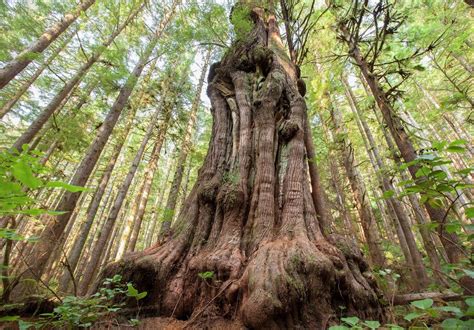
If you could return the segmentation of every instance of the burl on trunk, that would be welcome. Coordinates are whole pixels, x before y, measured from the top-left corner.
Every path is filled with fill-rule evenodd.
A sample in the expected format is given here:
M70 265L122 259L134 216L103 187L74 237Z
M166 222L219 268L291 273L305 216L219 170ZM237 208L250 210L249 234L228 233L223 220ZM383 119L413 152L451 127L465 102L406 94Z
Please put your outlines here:
M209 150L196 182L169 234L160 243L145 250L127 255L123 260L109 265L103 273L102 277L119 273L148 294L143 303L152 314L187 319L198 314L239 320L246 326L252 328L290 328L299 327L324 328L342 314L355 315L365 319L382 319L383 315L376 285L360 252L346 240L336 236L324 237L318 224L312 198L307 170L304 123L306 107L299 71L289 60L280 38L274 15L260 8L254 8L248 11L254 26L246 37L236 42L220 62L212 65L208 77L208 94L212 103L213 126ZM212 272L212 279L203 279L198 273Z

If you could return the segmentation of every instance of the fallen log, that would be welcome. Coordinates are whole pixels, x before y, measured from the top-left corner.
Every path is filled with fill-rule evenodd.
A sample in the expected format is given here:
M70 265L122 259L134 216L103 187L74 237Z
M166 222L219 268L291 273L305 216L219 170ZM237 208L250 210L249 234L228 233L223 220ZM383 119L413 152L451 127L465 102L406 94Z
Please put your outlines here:
M437 292L423 292L421 293L413 293L407 294L395 295L393 299L393 305L405 305L411 303L409 302L425 299L432 299L436 301L457 301L461 300L465 297L464 295L451 292L447 293Z

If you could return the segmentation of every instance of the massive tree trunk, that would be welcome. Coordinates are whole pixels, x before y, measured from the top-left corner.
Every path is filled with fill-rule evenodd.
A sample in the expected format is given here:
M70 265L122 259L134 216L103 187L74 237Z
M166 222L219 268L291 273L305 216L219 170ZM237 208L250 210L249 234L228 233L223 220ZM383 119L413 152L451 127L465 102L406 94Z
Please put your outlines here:
M287 56L283 48L274 16L259 7L250 11L254 26L246 37L229 50L220 63L215 64L210 68L208 92L212 104L213 126L209 150L196 182L166 240L141 252L131 253L122 260L109 265L101 276L121 273L124 279L132 281L140 289L148 292L141 311L195 321L199 316L236 318L249 328L294 328L299 327L321 329L334 322L334 318L342 314L357 315L364 319L381 319L383 314L377 295L376 285L358 249L334 235L329 242L322 234L317 221L311 194L305 159L304 126L305 101L298 90L296 69ZM211 272L212 277L204 279L198 275L203 272ZM232 109L239 120L233 122Z
M82 12L87 10L91 5L95 3L95 0L85 0L78 5L73 12L67 14L59 21L41 35L34 43L17 55L15 59L6 64L4 68L0 69L0 89L2 89L5 85L25 68L37 55L41 53L73 23L79 16Z

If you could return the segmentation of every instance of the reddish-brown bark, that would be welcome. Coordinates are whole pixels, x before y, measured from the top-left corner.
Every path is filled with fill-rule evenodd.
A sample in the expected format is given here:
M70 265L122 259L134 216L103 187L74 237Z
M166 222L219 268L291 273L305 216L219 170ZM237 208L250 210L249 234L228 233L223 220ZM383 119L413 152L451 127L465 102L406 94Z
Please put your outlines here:
M341 311L340 306L346 307L345 313L367 319L383 319L383 313L377 295L376 285L359 251L345 240L332 235L329 242L322 234L315 213L305 161L306 153L304 140L305 102L297 87L296 69L284 52L273 15L255 7L252 12L254 27L250 34L229 51L220 62L210 67L208 92L212 103L213 126L209 150L196 182L166 240L141 252L130 253L123 260L111 264L104 270L102 277L119 273L127 280L133 281L139 289L148 292L141 311L183 319L217 316L239 320L248 328L326 328ZM212 272L212 279L203 279L198 275L202 272ZM236 112L238 120L233 120L232 111Z

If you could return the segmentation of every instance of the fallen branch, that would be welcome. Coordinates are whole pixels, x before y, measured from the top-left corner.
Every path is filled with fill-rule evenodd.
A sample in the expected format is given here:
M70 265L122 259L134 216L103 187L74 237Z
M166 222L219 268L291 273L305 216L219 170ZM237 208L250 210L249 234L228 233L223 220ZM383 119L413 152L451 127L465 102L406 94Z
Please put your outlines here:
M456 301L461 300L465 297L461 294L452 293L430 292L424 292L420 293L415 293L407 294L395 295L393 301L393 305L405 305L411 303L409 302L425 299L431 299L439 301Z

